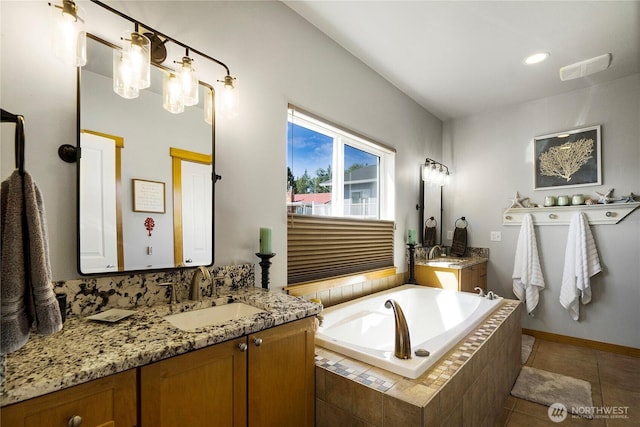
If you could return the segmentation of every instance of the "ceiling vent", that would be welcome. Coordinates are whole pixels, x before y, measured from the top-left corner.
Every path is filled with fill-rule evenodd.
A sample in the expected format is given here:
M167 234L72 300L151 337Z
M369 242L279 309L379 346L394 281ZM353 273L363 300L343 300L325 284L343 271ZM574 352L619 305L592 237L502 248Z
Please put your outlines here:
M610 66L612 55L609 53L582 61L560 68L560 80L565 81L587 76L605 70Z

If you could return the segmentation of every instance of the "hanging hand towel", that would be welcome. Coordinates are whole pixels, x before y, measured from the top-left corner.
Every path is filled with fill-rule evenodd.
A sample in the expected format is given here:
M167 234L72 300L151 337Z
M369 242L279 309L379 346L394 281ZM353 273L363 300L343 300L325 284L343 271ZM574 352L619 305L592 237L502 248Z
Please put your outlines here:
M46 335L59 331L62 327L60 310L52 288L45 214L41 193L27 172L22 176L16 170L9 179L2 183L2 277L1 330L0 351L4 354L17 350L25 344L29 336L29 328L33 323L38 333Z
M454 224L455 228L451 245L450 252L451 256L464 256L467 246L467 226L468 224L465 217L460 217ZM464 222L464 226L460 227L456 224L460 221Z
M523 301L526 305L527 311L531 316L538 303L539 299L539 292L545 288L545 282L540 265L535 233L531 214L524 214L515 252L513 277L513 292L519 300Z
M565 260L560 297L560 304L568 310L572 318L577 321L579 317L579 299L585 304L589 303L591 299L590 277L601 271L600 264L595 243L586 216L582 211L574 215L570 223L565 254Z

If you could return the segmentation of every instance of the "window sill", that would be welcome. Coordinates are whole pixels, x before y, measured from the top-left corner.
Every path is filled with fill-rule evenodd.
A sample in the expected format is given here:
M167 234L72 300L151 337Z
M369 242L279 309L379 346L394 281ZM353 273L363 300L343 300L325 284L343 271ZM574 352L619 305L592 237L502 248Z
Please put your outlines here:
M285 287L284 289L289 295L296 296L303 296L334 288L356 284L370 280L393 276L395 276L397 268L396 267L386 268L387 269L374 270L351 275L338 277L320 281L308 282Z

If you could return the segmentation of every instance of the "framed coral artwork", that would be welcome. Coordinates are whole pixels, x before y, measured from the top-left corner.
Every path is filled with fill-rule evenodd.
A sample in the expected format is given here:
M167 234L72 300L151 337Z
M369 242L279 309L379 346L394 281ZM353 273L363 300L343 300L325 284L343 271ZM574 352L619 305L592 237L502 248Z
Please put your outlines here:
M540 136L534 138L534 190L601 185L602 181L601 174L601 125L582 128Z

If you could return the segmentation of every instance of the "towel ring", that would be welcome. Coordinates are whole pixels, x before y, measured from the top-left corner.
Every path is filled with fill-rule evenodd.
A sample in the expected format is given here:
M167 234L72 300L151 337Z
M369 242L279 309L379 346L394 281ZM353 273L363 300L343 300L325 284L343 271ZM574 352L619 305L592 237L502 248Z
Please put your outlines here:
M437 222L434 217L431 217L425 221L425 227L435 227L437 224Z
M458 222L460 221L464 222L464 227L462 228L466 228L468 226L468 222L467 222L465 217L463 216L455 221L454 226L457 227L458 227Z

